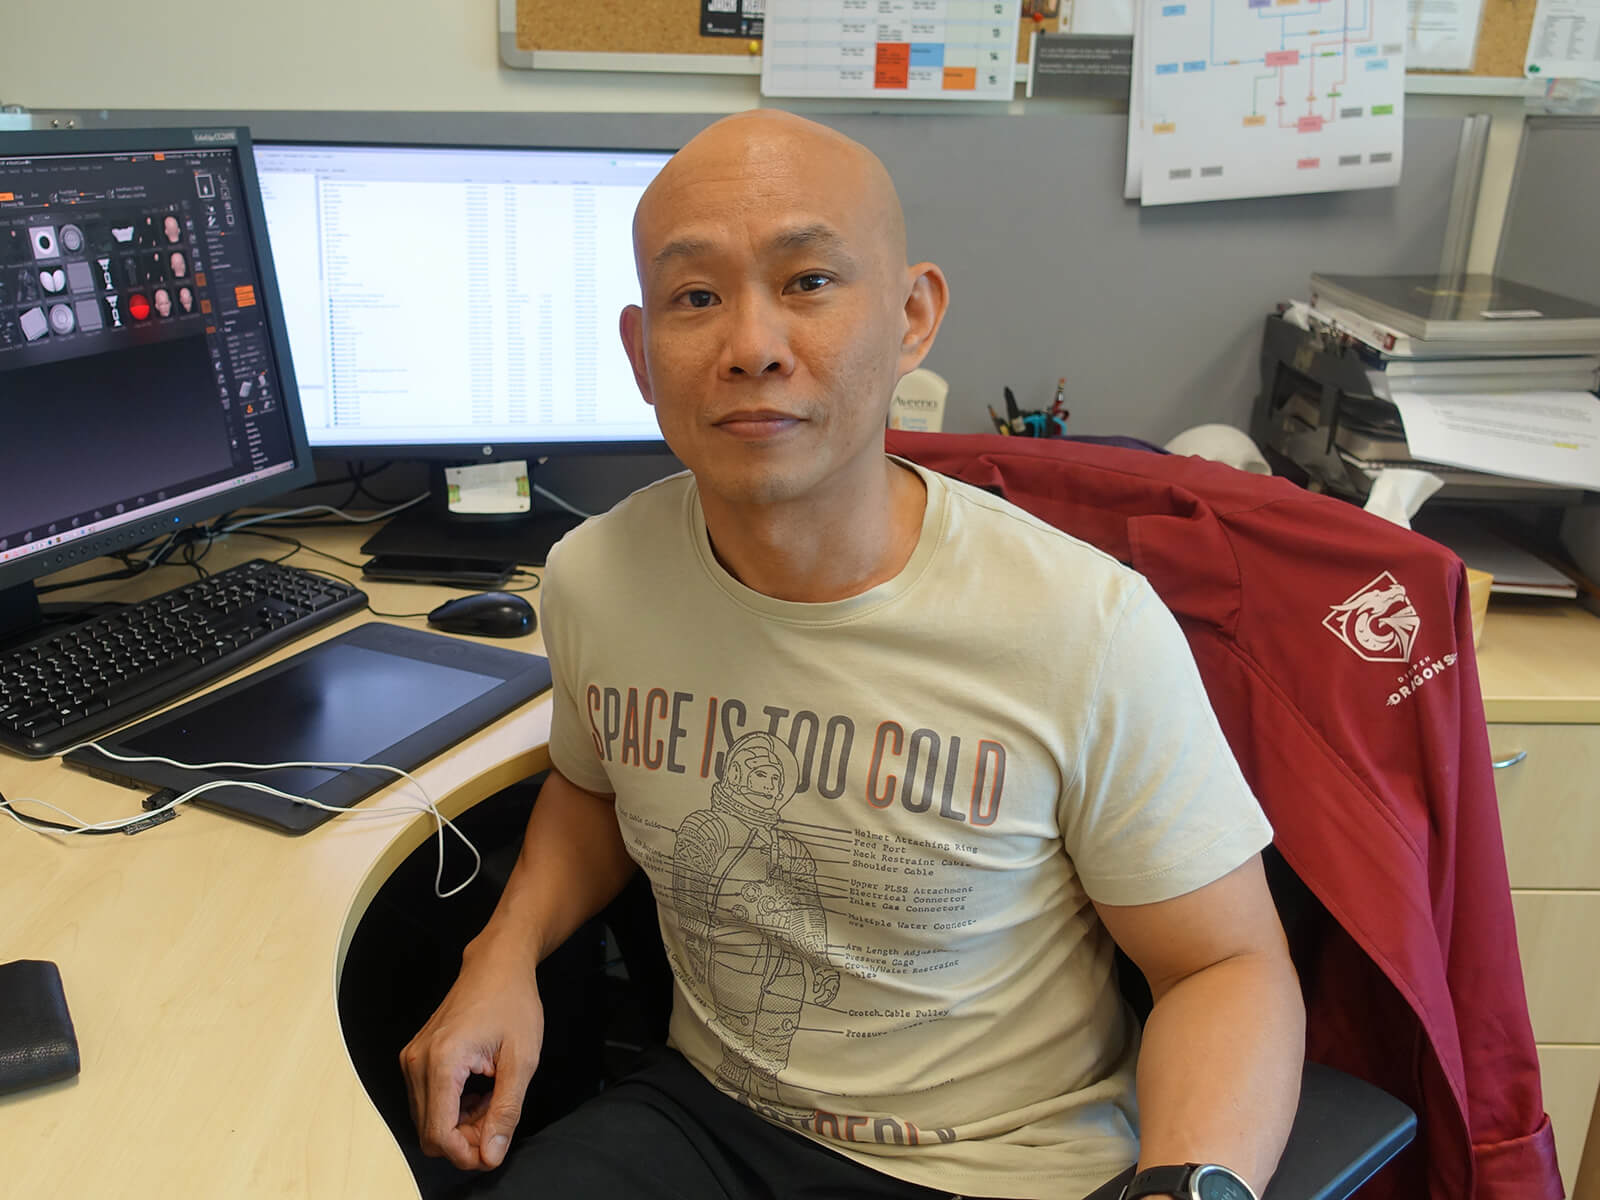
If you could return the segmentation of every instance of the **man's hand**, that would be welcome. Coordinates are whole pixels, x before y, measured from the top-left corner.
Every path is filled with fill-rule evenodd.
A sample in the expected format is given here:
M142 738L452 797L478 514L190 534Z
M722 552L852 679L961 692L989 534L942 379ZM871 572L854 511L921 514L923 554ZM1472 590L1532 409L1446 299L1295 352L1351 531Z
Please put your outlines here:
M536 964L525 953L474 943L467 949L459 977L436 1012L401 1053L400 1062L407 1084L411 1110L426 1155L445 1158L462 1170L490 1170L502 1163L518 1120L526 1091L539 1059L543 1033L543 1014L534 974ZM493 1079L492 1094L466 1093L470 1077L477 1075Z

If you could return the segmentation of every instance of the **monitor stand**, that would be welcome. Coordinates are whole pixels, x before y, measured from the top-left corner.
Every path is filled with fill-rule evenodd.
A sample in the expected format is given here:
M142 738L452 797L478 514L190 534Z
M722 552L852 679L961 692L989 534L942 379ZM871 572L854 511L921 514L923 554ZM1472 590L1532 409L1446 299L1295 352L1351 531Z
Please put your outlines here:
M24 643L39 635L43 628L44 620L34 583L30 581L0 589L0 651Z
M30 581L0 589L0 652L16 649L48 634L61 632L104 613L110 608L120 607L121 602L110 601L69 602L46 604L41 603L34 583Z
M430 499L395 516L361 546L362 553L449 559L476 558L542 566L555 543L583 519L550 505L540 507L536 493L532 510L525 513L489 514L456 513L448 511L442 466L430 470Z

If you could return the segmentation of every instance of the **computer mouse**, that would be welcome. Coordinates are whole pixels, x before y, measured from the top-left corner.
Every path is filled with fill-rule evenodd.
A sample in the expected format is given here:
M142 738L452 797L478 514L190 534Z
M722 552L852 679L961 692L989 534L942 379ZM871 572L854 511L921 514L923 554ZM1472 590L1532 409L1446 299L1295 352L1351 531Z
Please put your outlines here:
M533 607L520 596L503 592L486 592L453 599L437 607L428 614L428 625L443 632L503 638L518 637L533 633L537 623Z

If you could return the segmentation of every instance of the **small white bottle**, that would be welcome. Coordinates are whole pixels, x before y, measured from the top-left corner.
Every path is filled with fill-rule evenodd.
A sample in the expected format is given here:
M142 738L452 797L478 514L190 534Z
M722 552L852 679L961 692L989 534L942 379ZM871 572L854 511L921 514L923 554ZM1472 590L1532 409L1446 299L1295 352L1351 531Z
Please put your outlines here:
M945 379L930 369L918 367L902 378L896 388L891 402L888 425L892 429L926 432L941 432L942 420L949 387Z

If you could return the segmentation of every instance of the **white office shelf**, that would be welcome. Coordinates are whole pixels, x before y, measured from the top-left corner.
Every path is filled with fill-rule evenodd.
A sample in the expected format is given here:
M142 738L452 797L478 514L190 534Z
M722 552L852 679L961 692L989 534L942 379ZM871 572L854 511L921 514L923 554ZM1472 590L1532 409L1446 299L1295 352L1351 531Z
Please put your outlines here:
M1407 73L1405 90L1408 94L1501 97L1521 97L1538 95L1543 92L1545 80L1539 79L1415 73Z

